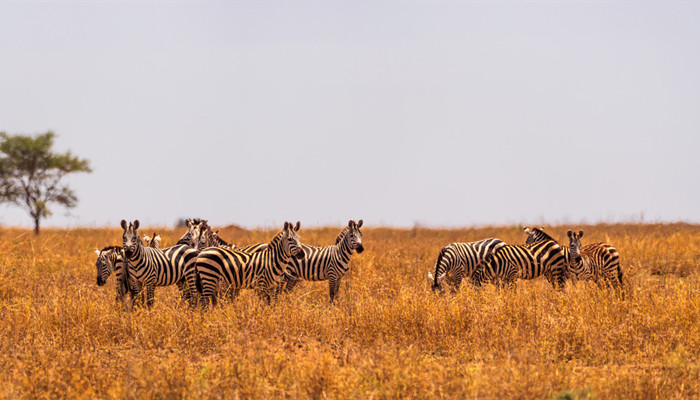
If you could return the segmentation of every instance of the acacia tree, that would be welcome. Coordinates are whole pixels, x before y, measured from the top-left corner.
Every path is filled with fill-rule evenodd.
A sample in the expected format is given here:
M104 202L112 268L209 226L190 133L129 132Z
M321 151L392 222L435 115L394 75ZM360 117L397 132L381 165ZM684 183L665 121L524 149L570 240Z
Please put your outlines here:
M78 172L91 172L89 161L73 156L70 151L62 154L51 152L55 135L52 131L34 136L22 135L9 135L4 132L0 132L0 196L0 201L15 204L25 209L33 219L35 234L39 233L41 219L52 215L49 204L56 203L67 208L72 208L76 206L78 200L73 190L60 182L66 174Z

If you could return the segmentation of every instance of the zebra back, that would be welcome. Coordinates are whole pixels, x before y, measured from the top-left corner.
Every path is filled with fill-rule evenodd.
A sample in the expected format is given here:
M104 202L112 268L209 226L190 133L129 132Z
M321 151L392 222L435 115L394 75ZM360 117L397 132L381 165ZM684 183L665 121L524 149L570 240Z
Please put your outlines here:
M486 259L475 271L473 275L473 283L479 287L483 282L491 281L498 284L509 285L514 285L517 278L526 279L533 279L542 275L548 275L554 287L559 289L563 288L566 269L564 252L561 246L554 240L540 240L531 244L519 245L508 245L504 246L491 256Z
M442 290L445 279L456 288L458 288L463 278L467 277L471 278L476 267L490 255L497 251L507 244L496 238L490 238L482 240L468 243L458 242L452 243L444 247L439 254L435 266L434 274L429 273L428 277L433 281L432 290Z
M254 288L270 299L270 295L283 279L283 275L290 257L294 255L299 256L299 251L303 253L297 232L300 226L298 222L296 226L285 221L284 229L276 234L265 249L252 253L248 253L234 249L230 249L218 247L210 247L202 251L196 259L196 270L201 281L202 293L205 303L210 298L215 301L215 293L218 282L222 280L236 291L242 288Z

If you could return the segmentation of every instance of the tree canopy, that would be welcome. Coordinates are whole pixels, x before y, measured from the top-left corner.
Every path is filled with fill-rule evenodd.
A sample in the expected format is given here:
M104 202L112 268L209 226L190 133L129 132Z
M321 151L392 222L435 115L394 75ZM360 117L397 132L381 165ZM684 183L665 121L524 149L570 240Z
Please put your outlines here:
M69 151L61 154L52 152L55 134L50 131L36 136L22 135L9 135L4 132L0 132L0 182L2 186L0 192L0 201L15 204L25 209L33 219L35 226L35 233L39 233L40 220L51 215L50 204L55 203L70 209L77 205L78 200L73 190L66 185L61 183L61 179L67 174L79 172L92 172L88 160L76 157Z

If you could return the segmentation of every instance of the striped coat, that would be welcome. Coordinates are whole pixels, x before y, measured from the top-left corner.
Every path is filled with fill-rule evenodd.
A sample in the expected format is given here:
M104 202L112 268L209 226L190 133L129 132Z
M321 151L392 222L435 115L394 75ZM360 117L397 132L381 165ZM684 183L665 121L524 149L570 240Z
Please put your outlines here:
M125 279L125 272L122 248L118 246L108 246L101 250L95 249L97 257L96 263L97 275L97 286L104 286L113 271L117 280L116 289L116 301L120 304L124 304L125 297L126 293L129 293L132 303L142 289L140 282L132 279L127 286Z
M600 242L581 246L580 239L583 235L583 231L580 231L572 241L572 236L569 236L570 241L568 246L563 247L565 253L567 268L567 278L576 281L581 281L592 280L598 283L605 282L614 287L622 285L623 277L623 273L620 265L619 254L616 248L608 243ZM531 243L538 240L549 239L553 240L550 235L544 231L544 227L530 229L526 227L524 230L527 235L526 243ZM578 247L580 254L584 256L583 261L578 258L573 259L571 255L574 246Z
M515 286L516 279L533 279L543 275L551 277L550 281L556 289L563 289L566 271L565 257L563 249L555 240L543 240L531 244L521 245L507 245L502 247L496 252L488 256L476 269L473 275L472 282L477 286L489 281L501 286Z
M304 257L298 233L300 226L299 222L295 225L285 222L284 228L272 239L266 249L253 253L249 253L221 247L210 247L203 250L196 259L196 270L200 283L203 305L216 304L217 288L221 282L228 287L234 297L243 288L254 288L261 297L269 302L277 294L277 288L284 278L284 272L291 257Z
M155 286L168 286L176 283L182 294L183 299L188 299L192 302L196 293L196 273L194 269L197 253L194 249L189 246L181 244L162 249L157 249L144 246L138 233L139 221L137 220L127 226L126 221L122 220L121 225L123 229L123 246L128 276L140 282L145 287L146 295L146 303L149 308L153 305Z
M362 235L359 228L363 225L363 219L356 223L352 219L337 237L335 246L317 247L302 245L305 257L301 259L292 258L288 264L284 285L279 286L290 292L299 280L316 281L329 281L329 301L333 302L339 290L341 280L349 269L349 262L353 252L362 253L364 249L362 242Z
M445 283L451 284L453 292L459 289L462 279L467 278L471 278L476 267L487 257L506 245L506 243L496 238L490 238L488 239L466 243L457 242L449 244L442 249L439 254L435 265L434 274L429 272L428 277L432 284L433 291L443 291Z

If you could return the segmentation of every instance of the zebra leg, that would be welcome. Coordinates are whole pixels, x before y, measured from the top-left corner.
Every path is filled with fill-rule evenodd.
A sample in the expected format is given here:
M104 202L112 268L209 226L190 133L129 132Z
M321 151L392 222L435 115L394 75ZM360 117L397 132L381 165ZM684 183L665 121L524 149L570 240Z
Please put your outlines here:
M300 280L300 278L295 275L286 273L284 275L284 281L280 286L281 289L283 287L285 292L291 292Z
M236 288L229 287L228 291L227 289L227 294L229 298L229 299L234 300L237 298L240 292L240 289Z
M451 291L453 294L458 292L462 281L463 279L463 274L461 273L457 273L455 277Z
M151 309L154 303L154 295L155 285L153 284L147 284L146 287L146 302L147 308Z
M329 278L329 291L330 303L333 304L336 296L338 293L340 285L340 279L333 278Z

